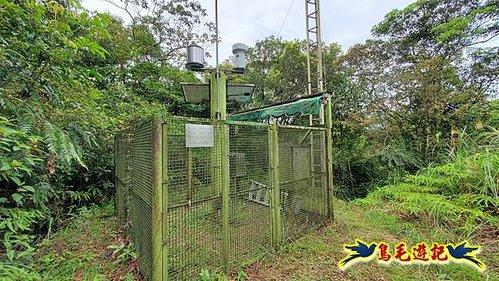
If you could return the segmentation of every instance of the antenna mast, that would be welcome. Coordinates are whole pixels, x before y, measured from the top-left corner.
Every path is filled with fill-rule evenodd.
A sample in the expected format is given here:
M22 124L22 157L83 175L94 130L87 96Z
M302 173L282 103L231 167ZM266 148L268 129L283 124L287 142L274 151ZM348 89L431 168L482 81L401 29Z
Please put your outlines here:
M307 66L308 82L307 80L308 95L319 94L323 94L325 98L324 79L323 57L322 52L322 42L321 31L320 0L305 0L306 24L306 30L307 42L306 46L307 50ZM315 50L316 54L317 62L317 84L313 85L312 78L312 54ZM322 104L319 116L320 116L320 124L324 124L324 112Z
M321 143L321 150L326 152L326 157L322 157L321 162L321 171L326 172L326 180L323 187L328 195L327 207L329 218L334 219L333 205L334 203L333 199L334 195L333 184L333 171L332 118L332 103L329 95L326 93L324 83L324 75L321 32L320 0L305 0L306 12L307 46L308 94L322 94L322 99L319 114L320 125L324 125L326 132L325 137ZM317 67L317 82L316 87L312 87L312 52L316 51ZM313 116L309 114L309 121L311 126L313 126Z

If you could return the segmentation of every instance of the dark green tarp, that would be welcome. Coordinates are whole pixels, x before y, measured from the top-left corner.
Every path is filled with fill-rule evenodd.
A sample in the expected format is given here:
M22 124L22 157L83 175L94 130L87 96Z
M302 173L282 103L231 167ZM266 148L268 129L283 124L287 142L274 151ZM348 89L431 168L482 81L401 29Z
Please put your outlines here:
M301 114L305 115L314 114L318 114L320 109L320 105L322 96L314 96L316 97L305 98L294 101L287 103L267 107L239 113L232 115L228 117L229 120L240 121L260 121L268 119L270 117L293 116Z

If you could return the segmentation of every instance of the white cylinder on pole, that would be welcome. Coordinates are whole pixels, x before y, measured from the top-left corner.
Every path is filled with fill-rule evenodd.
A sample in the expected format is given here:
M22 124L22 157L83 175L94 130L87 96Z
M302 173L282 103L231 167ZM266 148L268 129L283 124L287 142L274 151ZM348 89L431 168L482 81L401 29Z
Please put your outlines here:
M235 56L234 60L235 66L234 65L234 70L244 72L247 62L246 55L248 48L245 44L239 43L232 45L232 51Z

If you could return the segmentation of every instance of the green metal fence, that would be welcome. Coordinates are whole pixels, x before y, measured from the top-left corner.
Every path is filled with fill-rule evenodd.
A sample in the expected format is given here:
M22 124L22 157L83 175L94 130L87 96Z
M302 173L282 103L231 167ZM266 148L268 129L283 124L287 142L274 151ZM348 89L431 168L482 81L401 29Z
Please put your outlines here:
M203 268L210 270L226 270L246 262L288 240L296 238L328 221L330 211L330 193L326 182L325 129L230 121L215 121L174 117L161 120L157 119L144 122L116 137L116 203L118 215L122 223L128 225L139 254L142 273L146 280L183 280L195 278ZM192 139L185 136L191 124L208 126L210 133L203 135L213 137L213 144L191 145Z
M327 210L328 206L326 181L325 160L323 152L325 145L325 135L323 130L315 128L311 129L282 127L278 130L280 170L281 206L283 210L283 237L292 239L300 236L310 229L322 224L327 218L328 213Z

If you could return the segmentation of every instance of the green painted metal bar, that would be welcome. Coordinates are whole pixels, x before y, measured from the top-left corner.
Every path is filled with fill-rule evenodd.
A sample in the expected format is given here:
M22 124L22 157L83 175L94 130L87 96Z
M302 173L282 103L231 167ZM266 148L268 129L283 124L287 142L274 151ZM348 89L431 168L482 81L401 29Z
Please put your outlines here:
M222 197L221 215L222 225L222 259L227 271L229 270L230 254L229 219L229 153L228 126L226 122L227 115L226 110L226 81L227 77L224 72L219 72L217 67L217 70L212 72L210 76L210 116L211 120L220 120L214 123L218 133L218 138L212 150L212 162L215 195L221 193ZM218 208L215 202L214 210Z
M219 81L218 85L219 89L219 116L219 120L224 120L224 122L227 118L226 101L227 96L226 92L227 84L227 75L223 72L222 71L219 75Z
M188 165L188 187L189 195L188 199L190 203L192 201L193 193L193 169L192 152L192 148L190 147L186 150L188 150L187 157Z
M221 162L221 179L222 201L222 256L223 263L225 264L227 272L230 270L230 243L229 220L229 145L228 126L226 123L227 116L226 107L226 81L227 77L225 73L221 71L218 78L218 111L219 127Z
M123 224L123 214L119 212L121 211L123 206L119 206L120 201L118 203L119 197L119 193L120 193L119 189L121 185L122 184L118 178L119 170L117 163L118 163L117 158L118 160L118 140L119 134L116 134L114 138L114 176L115 198L114 202L115 210L115 211L118 217L120 224ZM124 165L120 162L120 166Z
M210 167L212 176L212 186L213 194L219 196L221 193L221 179L220 154L220 143L219 136L216 134L219 133L218 128L216 123L212 123L215 127L215 141L214 145L211 149L211 163ZM217 120L217 85L216 72L212 71L209 76L210 92L210 117L211 121ZM220 208L220 203L217 199L213 203L213 214L217 215Z
M264 127L269 127L270 125L266 123L252 122L247 121L243 121L227 120L226 123L230 125L238 125L247 126Z
M270 155L271 164L270 165L272 189L271 204L271 223L272 233L271 237L273 246L277 246L281 243L282 239L282 232L281 211L280 188L280 174L279 151L278 130L278 126L274 123L270 128L269 133L269 137L270 141L269 145Z
M332 128L332 104L331 99L329 96L326 100L325 110L326 132L326 161L327 183L327 203L328 214L331 220L335 219L334 218L333 204L334 200L333 177L333 159Z
M209 123L207 120L209 119L193 117L179 116L176 115L172 117L167 117L163 118L164 121L171 120L172 118L177 121L182 121L198 123ZM210 88L210 93L212 92ZM210 98L211 100L211 97Z
M271 188L272 188L270 199L269 217L270 219L270 238L271 244L275 246L275 226L276 224L275 219L274 204L275 206L274 199L273 189L274 171L275 167L273 150L273 129L274 125L270 125L267 130L268 145L269 165L269 169L268 169Z
M165 122L162 125L162 150L161 154L162 164L162 214L161 218L162 222L162 280L168 280L168 246L167 242L168 226L168 185L169 184L168 179L168 126Z
M225 73L223 72L216 73L215 71L212 71L209 78L210 84L210 118L213 120L227 120L226 105L226 81L227 77ZM217 99L217 92L219 96Z
M153 123L152 134L152 198L153 202L152 203L152 281L158 281L163 280L162 267L162 243L163 239L162 232L162 222L161 218L162 210L162 158L161 154L162 150L162 122L158 119L154 119Z
M216 120L216 86L215 82L216 80L216 76L214 72L210 73L209 81L210 91L210 119L212 120ZM217 192L216 185L217 185L215 182L218 177L216 177L216 172L214 168L217 162L216 161L217 141L215 141L215 144L211 154L211 166L213 170L212 173L212 178L215 180L213 181L214 187L214 191Z
M304 126L288 125L284 125L278 124L277 126L280 128L298 129L303 130L321 131L325 131L325 128L323 127L310 127Z
M222 120L219 124L220 132L221 154L221 169L222 209L222 232L223 242L222 247L223 251L223 261L226 266L227 270L229 270L230 254L230 247L229 224L229 161L228 157L229 153L228 134L228 127Z
M131 135L128 130L126 133L126 166L126 176L125 180L126 184L126 196L125 200L126 204L125 216L127 224L126 225L125 231L126 235L131 235L131 228L128 223L131 219L129 215L130 213L128 212L129 208L130 200L129 193L131 186L131 178L132 170L131 163L132 159L131 142Z
M310 159L311 175L316 175L314 174L316 173L315 169L314 144L314 135L310 130L306 131L308 132L305 136L300 142L301 143L303 143L308 135L310 136L309 140L310 148L310 155L311 155ZM315 190L315 180L312 176L311 185L311 189L314 190Z

